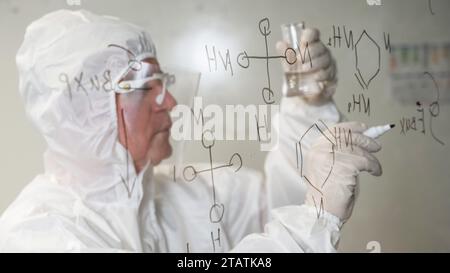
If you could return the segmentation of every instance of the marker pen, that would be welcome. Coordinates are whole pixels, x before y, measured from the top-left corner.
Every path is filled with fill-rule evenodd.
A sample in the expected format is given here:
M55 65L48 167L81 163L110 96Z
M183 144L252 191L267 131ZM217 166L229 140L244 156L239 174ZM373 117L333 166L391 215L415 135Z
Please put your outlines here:
M388 125L378 126L372 127L363 132L364 135L375 139L379 137L391 129L395 127L395 124L386 124Z

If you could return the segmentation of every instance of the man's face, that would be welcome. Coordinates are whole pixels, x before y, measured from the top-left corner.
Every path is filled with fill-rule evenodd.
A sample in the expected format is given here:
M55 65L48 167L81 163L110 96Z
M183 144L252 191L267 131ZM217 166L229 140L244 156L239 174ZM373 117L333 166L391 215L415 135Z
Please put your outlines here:
M176 104L175 100L167 90L164 100L160 106L156 101L157 96L162 93L162 82L159 80L153 80L145 83L145 90L136 90L126 94L116 94L116 101L120 143L129 150L134 162L137 173L148 163L149 159L153 165L157 165L164 159L171 155L172 149L169 143L171 123L169 112ZM149 74L161 72L157 59L147 59L142 62L153 67Z

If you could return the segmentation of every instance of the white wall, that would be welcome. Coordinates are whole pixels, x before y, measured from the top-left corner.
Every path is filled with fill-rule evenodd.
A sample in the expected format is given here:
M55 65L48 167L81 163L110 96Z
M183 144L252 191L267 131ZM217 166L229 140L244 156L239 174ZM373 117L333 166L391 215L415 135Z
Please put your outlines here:
M110 14L147 27L157 44L160 62L164 64L182 64L203 72L199 93L205 97L205 103L232 104L263 104L259 90L265 85L265 68L263 63L255 64L245 71L233 63L234 77L223 71L209 73L204 50L205 44L214 45L219 49L229 49L233 59L243 50L257 54L264 53L263 40L259 33L257 22L264 17L270 17L272 32L269 41L270 53L275 54L275 43L280 37L279 24L288 22L304 20L308 25L321 29L323 39L332 35L332 25L343 25L353 30L356 37L364 28L383 46L383 31L390 33L392 43L412 43L450 41L450 2L446 0L433 0L434 17L428 10L428 0L382 0L382 6L368 6L364 0L274 1L155 1L81 0L83 8L99 13ZM399 127L382 138L383 149L378 155L383 167L384 174L380 179L363 174L361 180L361 191L353 216L344 229L341 244L341 251L366 251L366 244L370 241L380 241L382 251L450 251L450 122L450 109L448 104L441 104L440 115L435 121L435 131L447 145L441 146L428 135L417 134L401 136ZM64 0L16 1L0 0L0 78L2 82L0 96L0 123L3 128L0 132L0 168L2 176L0 180L0 211L4 210L25 185L42 169L42 153L45 147L43 141L27 119L17 89L17 75L15 65L15 54L22 40L25 28L30 22L48 12L61 8L70 8ZM416 113L416 106L403 106L389 97L388 84L387 54L382 50L382 62L380 74L365 93L370 96L372 109L370 118L362 114L349 114L349 119L361 120L371 124L398 123L401 116L410 116ZM335 98L338 105L344 113L352 94L362 93L354 75L354 52L344 48L332 48L338 63L340 84ZM219 160L228 160L231 151L239 151L247 167L261 168L264 159L256 142L219 142L215 148L215 157ZM275 61L271 64L272 84L279 93L281 83L280 63ZM189 147L192 160L207 160L207 154L196 144ZM363 52L361 56L372 60L371 52Z

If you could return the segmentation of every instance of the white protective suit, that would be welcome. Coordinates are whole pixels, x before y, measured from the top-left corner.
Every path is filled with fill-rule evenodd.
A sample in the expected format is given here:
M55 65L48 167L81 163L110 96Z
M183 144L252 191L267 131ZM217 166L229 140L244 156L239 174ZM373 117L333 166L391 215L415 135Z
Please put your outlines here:
M29 26L17 57L20 79L20 91L25 103L27 113L47 142L48 148L44 155L45 172L32 181L2 215L0 222L0 251L53 252L90 252L94 251L155 252L231 252L325 252L334 251L338 242L341 223L337 217L327 213L318 219L315 207L303 206L306 187L296 167L295 143L307 128L321 118L328 126L337 123L341 117L333 102L320 106L310 106L298 98L283 98L279 117L280 141L278 149L269 153L265 167L265 175L245 168L236 173L226 168L218 170L215 179L217 198L225 207L224 217L220 223L211 223L208 214L212 202L209 172L202 174L193 182L187 183L180 179L175 183L163 166L156 168L150 165L137 175L131 160L126 164L127 150L119 143L116 116L115 93L111 91L111 81L128 62L128 54L107 45L114 44L122 45L137 54L156 55L151 39L143 29L110 17L98 16L86 11L57 11L43 17ZM128 171L130 179L124 184L120 177ZM303 147L306 152L312 140L306 138Z

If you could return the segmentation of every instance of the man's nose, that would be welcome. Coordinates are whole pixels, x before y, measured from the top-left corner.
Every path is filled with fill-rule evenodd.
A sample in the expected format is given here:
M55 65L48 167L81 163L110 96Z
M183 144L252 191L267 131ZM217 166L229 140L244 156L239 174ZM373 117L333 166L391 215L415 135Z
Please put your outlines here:
M177 102L176 100L171 93L167 90L166 91L165 97L161 106L163 108L167 109L167 111L171 111L177 104Z

